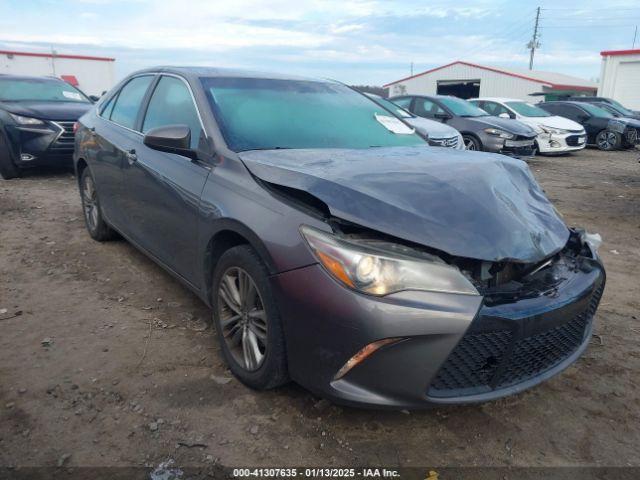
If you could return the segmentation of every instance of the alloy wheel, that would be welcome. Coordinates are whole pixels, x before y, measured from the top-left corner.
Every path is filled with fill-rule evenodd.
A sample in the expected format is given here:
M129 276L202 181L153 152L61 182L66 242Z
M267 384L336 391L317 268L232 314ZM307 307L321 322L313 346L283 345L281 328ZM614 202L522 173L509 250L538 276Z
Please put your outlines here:
M468 137L464 137L464 143L467 150L474 151L476 150L476 145L472 138Z
M223 275L218 290L219 299L218 310L223 336L227 347L236 362L245 369L249 371L258 370L263 363L266 355L267 345L267 318L262 299L254 281L246 271L238 267L231 267Z
M82 197L85 217L90 230L93 231L97 228L99 211L98 212L97 195L94 183L92 177L89 175L85 175L82 188Z
M613 132L603 132L598 135L597 143L599 148L603 150L610 150L614 149L617 143L617 135Z

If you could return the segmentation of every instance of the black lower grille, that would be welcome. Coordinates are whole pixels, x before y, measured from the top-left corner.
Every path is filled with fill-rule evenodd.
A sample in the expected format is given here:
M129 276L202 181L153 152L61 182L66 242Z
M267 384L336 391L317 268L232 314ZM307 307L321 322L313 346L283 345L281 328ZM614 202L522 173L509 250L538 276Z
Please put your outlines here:
M571 135L566 138L566 142L568 146L578 146L583 144L586 142L579 143L579 138L585 138L585 135Z
M518 338L517 334L510 330L501 330L466 334L449 356L430 385L428 395L441 398L479 394L514 385L537 376L557 365L574 353L584 341L604 289L604 282L592 294L588 304L583 311L566 322L530 336Z

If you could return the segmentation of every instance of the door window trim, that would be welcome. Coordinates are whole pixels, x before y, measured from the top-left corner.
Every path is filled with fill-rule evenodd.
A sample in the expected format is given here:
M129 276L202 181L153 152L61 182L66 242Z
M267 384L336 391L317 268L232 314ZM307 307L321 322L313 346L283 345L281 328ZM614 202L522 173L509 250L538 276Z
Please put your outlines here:
M204 126L204 123L196 100L190 85L186 79L181 76L172 73L164 72L156 72L157 77L151 87L152 87L150 93L143 101L143 110L141 117L136 122L136 126L141 130L143 126L151 99L157 88L162 76L172 77L181 80L186 86L197 114L202 132L204 132L205 138L209 139L209 136ZM144 135L140 130L139 132L143 137Z
M138 74L131 77L123 84L113 96L106 100L107 104L110 99L114 100L114 109L116 103L123 88L130 83L133 79L145 76L157 77L157 72L147 72ZM136 134L140 136L144 136L141 132L122 125L107 118L102 115L100 110L97 110L96 115L100 117L100 118L128 131ZM151 82L142 100L141 107L148 103L147 97L149 92L149 88L156 82L156 78L152 78ZM135 127L139 123L136 117Z

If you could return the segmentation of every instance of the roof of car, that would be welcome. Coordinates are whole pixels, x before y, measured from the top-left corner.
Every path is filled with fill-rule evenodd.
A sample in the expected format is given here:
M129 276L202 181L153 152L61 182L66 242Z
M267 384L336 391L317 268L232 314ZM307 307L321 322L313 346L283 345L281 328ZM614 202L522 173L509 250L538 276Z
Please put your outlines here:
M568 104L572 105L581 106L582 107L581 103L585 103L584 102L580 102L567 100L555 100L553 101L542 102L538 105L542 104L546 105L553 104Z
M336 81L329 79L325 79L297 76L285 74L230 68L207 67L199 66L157 66L135 72L135 74L150 72L175 73L187 77L197 78L202 77L224 77L249 78L292 80L337 83Z
M468 100L471 101L473 100L478 101L491 101L504 103L505 102L526 102L526 101L519 99L512 98L498 97L481 97L477 98L473 98Z
M49 80L53 81L64 82L64 80L54 76L36 76L24 75L4 74L0 73L0 79L4 79L27 80Z

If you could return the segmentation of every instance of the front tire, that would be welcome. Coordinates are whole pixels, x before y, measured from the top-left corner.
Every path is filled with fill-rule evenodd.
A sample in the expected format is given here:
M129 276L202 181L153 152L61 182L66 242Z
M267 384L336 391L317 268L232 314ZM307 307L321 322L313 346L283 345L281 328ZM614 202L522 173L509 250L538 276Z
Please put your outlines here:
M622 142L622 138L619 133L606 130L602 130L597 134L596 139L596 144L600 150L607 151L618 150L621 146Z
M93 177L88 167L81 172L79 186L86 228L93 239L100 242L111 240L117 236L116 232L107 224L103 217L98 195Z
M21 173L20 169L16 166L11 157L8 145L1 132L0 133L0 176L6 180L7 180L19 177Z
M463 139L466 149L466 150L473 151L481 151L482 149L480 141L478 139L471 135L463 135Z
M246 385L254 389L263 390L277 387L289 381L283 327L275 300L269 282L267 269L255 251L249 245L240 245L229 250L222 255L215 269L212 288L213 318L223 356L233 374Z

